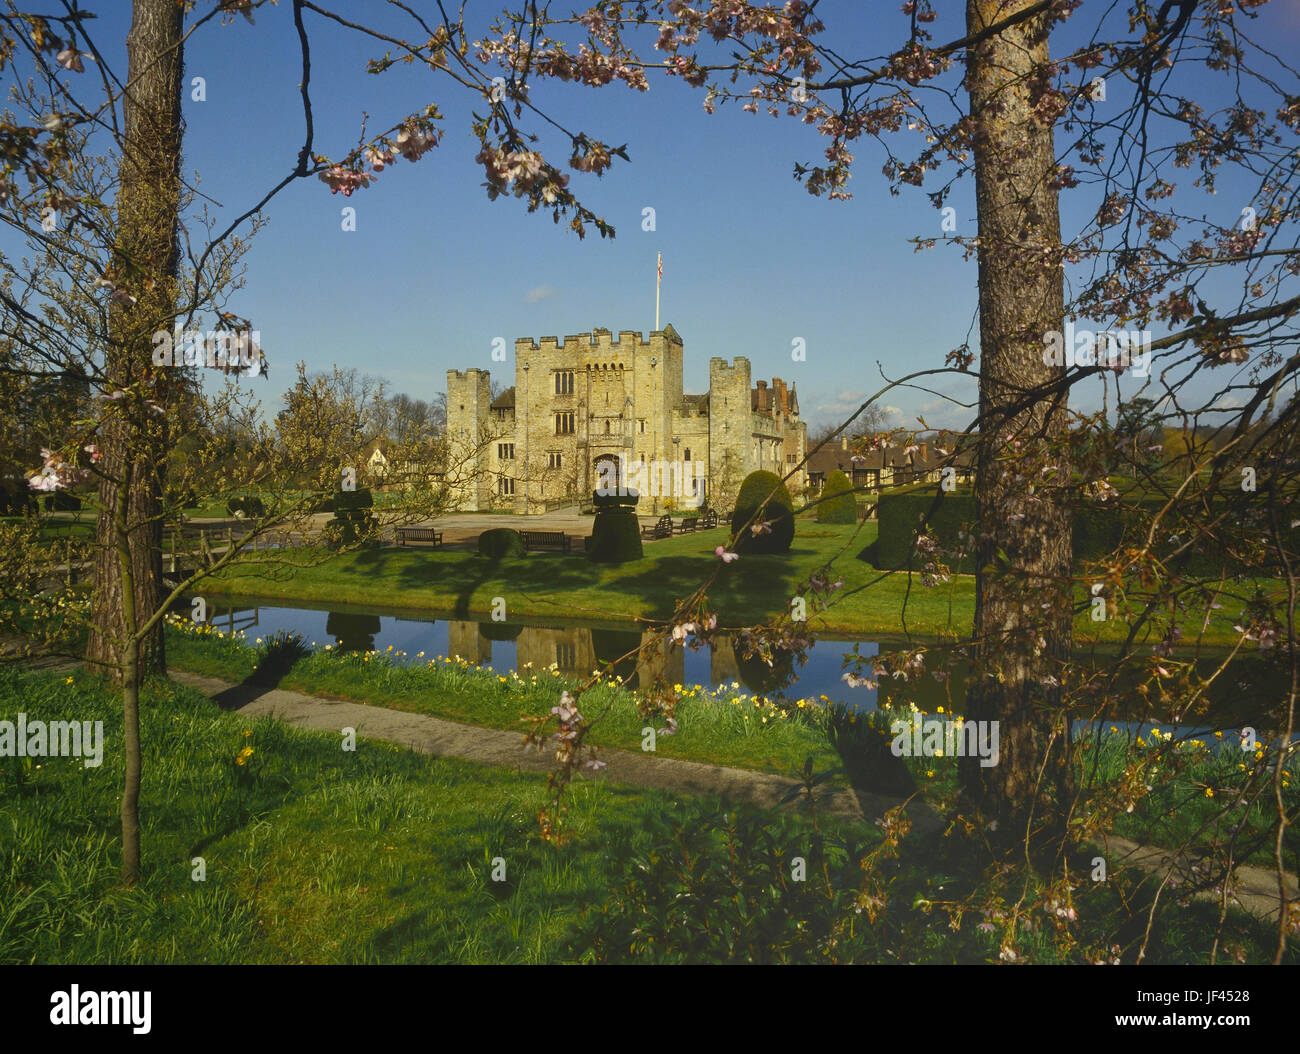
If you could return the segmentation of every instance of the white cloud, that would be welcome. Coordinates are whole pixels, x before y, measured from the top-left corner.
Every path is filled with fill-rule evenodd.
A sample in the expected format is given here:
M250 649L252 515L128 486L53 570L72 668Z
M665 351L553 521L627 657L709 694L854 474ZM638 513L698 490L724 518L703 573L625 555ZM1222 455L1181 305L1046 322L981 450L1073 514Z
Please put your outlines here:
M555 295L557 291L548 284L543 284L527 291L525 298L525 302L529 304L534 304L540 301Z

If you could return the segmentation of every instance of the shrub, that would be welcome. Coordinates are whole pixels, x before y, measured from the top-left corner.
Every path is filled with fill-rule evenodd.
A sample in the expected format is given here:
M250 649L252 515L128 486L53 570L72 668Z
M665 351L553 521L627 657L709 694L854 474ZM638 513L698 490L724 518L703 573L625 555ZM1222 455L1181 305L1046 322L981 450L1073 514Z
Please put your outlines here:
M82 507L82 500L75 495L62 491L57 491L44 497L44 508L46 512L59 511L80 511Z
M333 498L334 517L325 525L324 535L328 544L335 547L354 545L372 536L377 526L377 519L371 510L374 504L373 496L368 489L363 488L352 491L340 491Z
M1120 499L1103 503L1080 497L1075 506L1072 527L1072 546L1074 561L1091 561L1101 559L1123 543L1144 544L1152 519L1167 503L1161 495L1128 491ZM910 553L913 536L921 520L934 504L939 486L930 482L881 493L878 506L879 528L873 563L882 570L921 569L925 561ZM968 485L946 494L929 518L930 531L942 549L951 550L958 548L958 533L964 523L969 533L977 522L976 501ZM1183 570L1196 574L1248 573L1262 568L1204 546L1180 564ZM1154 555L1162 559L1195 533L1196 525L1173 510L1163 518L1155 540ZM942 560L955 573L974 573L974 557L943 555Z
M911 552L913 537L922 519L934 504L939 489L937 484L919 484L884 492L879 497L878 509L879 527L876 549L876 567L883 569L907 569L920 570L924 561ZM976 503L971 489L967 486L945 494L930 516L929 522L931 533L936 536L941 547L950 550L958 547L958 534L963 525L973 525L976 521ZM954 573L974 573L974 557L957 558L945 556L943 560Z
M15 516L36 512L38 507L37 497L27 484L25 479L8 478L0 480L0 515Z
M857 519L857 503L852 488L852 483L846 474L837 468L827 476L817 507L817 519L820 523L843 524L854 524Z
M703 804L690 803L650 819L636 843L614 846L608 854L607 900L598 910L586 913L572 949L602 963L791 963L885 961L884 946L897 932L886 924L870 925L871 914L861 915L861 890L878 875L864 843L825 837L788 813L765 813L745 804L716 813ZM809 881L791 880L791 858L804 858Z
M767 532L756 534L746 527L735 543L736 551L744 553L780 553L790 550L795 531L793 503L786 487L775 473L757 470L746 477L739 492L731 523L733 535L752 518L755 524L770 522L770 528Z
M638 518L630 508L598 508L586 551L588 560L597 563L619 563L640 559L643 555Z
M521 536L517 531L507 528L495 528L484 531L479 535L477 545L479 553L494 560L509 557L523 557L526 552Z
M592 505L596 511L606 508L615 508L634 509L639 501L639 493L629 489L627 494L612 493L608 494L601 494L598 490L593 492Z

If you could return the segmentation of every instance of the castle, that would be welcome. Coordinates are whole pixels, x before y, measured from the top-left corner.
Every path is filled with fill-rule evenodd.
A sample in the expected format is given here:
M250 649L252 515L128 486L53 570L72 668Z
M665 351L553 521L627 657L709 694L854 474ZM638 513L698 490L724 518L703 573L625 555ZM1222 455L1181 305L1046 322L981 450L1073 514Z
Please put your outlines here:
M731 508L742 479L759 468L784 475L804 460L807 428L800 419L796 392L778 378L752 385L749 359L710 358L708 394L683 393L683 340L670 324L643 339L640 332L603 330L564 337L522 338L515 341L515 384L492 400L490 372L475 368L447 372L448 483L457 508L464 511L503 509L528 514L591 498L594 490L613 486L640 491L639 513L652 515L707 505L725 512ZM792 493L801 493L806 483L802 469L786 483Z

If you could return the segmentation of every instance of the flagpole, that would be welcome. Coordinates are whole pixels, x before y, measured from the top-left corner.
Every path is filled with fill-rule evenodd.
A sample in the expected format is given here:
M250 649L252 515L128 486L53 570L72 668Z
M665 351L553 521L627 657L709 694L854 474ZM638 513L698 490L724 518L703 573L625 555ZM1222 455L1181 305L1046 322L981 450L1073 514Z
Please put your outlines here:
M660 327L660 286L662 278L662 253L658 253L658 260L656 290L656 302L655 331L658 331Z

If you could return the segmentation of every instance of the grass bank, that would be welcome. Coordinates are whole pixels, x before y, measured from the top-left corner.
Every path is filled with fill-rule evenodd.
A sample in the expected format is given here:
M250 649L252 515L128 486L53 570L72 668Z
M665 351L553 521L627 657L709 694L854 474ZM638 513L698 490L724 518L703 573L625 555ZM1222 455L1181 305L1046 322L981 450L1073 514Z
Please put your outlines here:
M220 712L196 693L168 683L148 683L142 709L145 781L142 801L144 880L133 890L120 887L117 808L122 772L120 705L103 681L90 675L0 673L0 717L104 721L104 765L86 769L79 758L5 759L0 777L0 963L404 963L408 962L741 961L981 962L1088 962L1135 958L1151 897L1119 872L1107 883L1082 883L1069 897L1068 921L1052 892L1009 874L1007 889L985 886L987 872L958 838L902 839L900 851L884 852L879 828L854 829L789 813L720 808L716 801L583 782L573 789L567 816L571 840L559 847L537 839L534 817L545 796L545 778L435 758L363 739L355 752L340 751L338 737ZM1217 931L1215 905L1193 902L1181 909L1167 896L1157 907L1147 962L1206 963ZM1219 936L1222 955L1264 962L1271 952L1269 929L1231 911ZM807 860L809 881L791 878L795 860ZM967 905L951 923L943 905Z
M474 552L380 547L330 557L314 552L276 554L274 564L253 559L203 583L202 592L212 595L322 604L340 600L410 611L445 612L456 618L490 615L496 597L505 599L507 617L562 617L598 620L664 619L719 566L714 550L729 539L725 528L646 543L643 559L620 565L592 565L580 555L534 553L522 558L489 559ZM954 574L949 581L926 587L919 573L877 571L868 560L869 547L876 539L876 524L848 525L819 524L801 519L791 552L778 555L746 555L724 567L709 596L723 626L747 626L787 611L791 600L814 573L832 563L845 582L826 611L808 602L808 622L815 631L859 636L907 633L931 637L970 633L974 609L974 576ZM1257 586L1270 587L1270 582L1231 583L1220 596L1189 596L1182 617L1199 629L1204 615L1209 614L1202 639L1207 644L1227 644L1238 638L1232 627ZM1076 631L1080 642L1124 640L1130 628L1121 618L1097 623L1090 618L1088 584L1081 582L1076 590Z
M1138 732L1105 725L1076 742L1078 778L1084 789L1077 812L1101 828L1139 842L1173 848L1234 844L1236 860L1271 867L1273 813L1269 794L1277 744L1243 752L1233 734L1177 735L1169 728ZM957 761L953 755L893 757L894 721L910 721L917 707L906 704L858 714L830 704L823 696L782 704L729 687L714 690L682 685L676 735L656 737L656 755L755 770L796 778L809 757L817 772L831 772L830 785L845 786L854 770L878 777L890 771L941 813L959 807ZM408 657L398 652L338 653L328 645L297 660L278 682L286 688L446 718L474 725L523 731L521 718L548 715L563 690L577 687L554 668L504 673L477 666L458 656ZM168 626L169 660L182 669L236 681L250 678L274 646L177 620ZM603 680L582 695L578 706L589 719L607 713L590 738L595 745L633 751L641 749L645 721L637 709L635 693ZM1300 809L1300 758L1293 757L1282 777L1283 802L1291 815ZM1284 843L1289 868L1300 858L1300 828L1290 826ZM925 719L960 722L963 716L941 706Z

